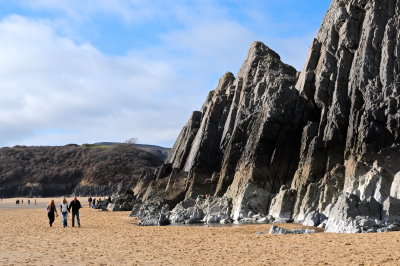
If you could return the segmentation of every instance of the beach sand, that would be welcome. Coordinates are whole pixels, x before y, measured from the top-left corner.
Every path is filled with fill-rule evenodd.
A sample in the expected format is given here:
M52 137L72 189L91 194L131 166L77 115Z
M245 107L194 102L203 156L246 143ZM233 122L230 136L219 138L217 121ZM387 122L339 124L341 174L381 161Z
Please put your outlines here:
M81 228L62 228L60 215L51 229L48 224L47 214L44 208L49 199L38 199L37 206L27 206L25 198L24 205L15 206L15 199L4 200L0 205L0 265L88 265L240 265L275 265L279 264L302 265L380 265L385 264L400 265L400 233L352 234L334 234L320 233L309 235L269 235L268 231L271 225L246 225L223 227L183 226L149 227L139 227L134 219L128 217L129 212L104 212L87 208L86 199L80 199L85 206L81 211ZM293 224L281 225L289 229L300 228L301 226ZM256 234L256 232L265 232L265 234ZM56 199L57 205L61 199Z

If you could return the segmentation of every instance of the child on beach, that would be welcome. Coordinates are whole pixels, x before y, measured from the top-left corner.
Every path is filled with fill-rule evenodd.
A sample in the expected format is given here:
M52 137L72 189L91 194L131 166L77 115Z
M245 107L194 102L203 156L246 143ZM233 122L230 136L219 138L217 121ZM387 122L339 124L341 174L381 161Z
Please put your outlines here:
M69 212L67 200L66 201L65 197L60 205L60 209L62 216L62 223L64 228L67 227L68 212Z
M52 225L55 219L55 215L57 218L58 216L57 210L55 205L54 200L51 200L47 207L48 216L49 220L50 227L52 227Z

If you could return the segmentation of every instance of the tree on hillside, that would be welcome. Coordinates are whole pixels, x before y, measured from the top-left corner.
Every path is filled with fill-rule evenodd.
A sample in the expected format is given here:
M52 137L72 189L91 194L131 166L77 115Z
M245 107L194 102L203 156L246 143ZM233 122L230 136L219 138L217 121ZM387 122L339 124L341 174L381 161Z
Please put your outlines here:
M130 138L124 142L126 143L124 144L136 144L138 140L138 138L134 137Z

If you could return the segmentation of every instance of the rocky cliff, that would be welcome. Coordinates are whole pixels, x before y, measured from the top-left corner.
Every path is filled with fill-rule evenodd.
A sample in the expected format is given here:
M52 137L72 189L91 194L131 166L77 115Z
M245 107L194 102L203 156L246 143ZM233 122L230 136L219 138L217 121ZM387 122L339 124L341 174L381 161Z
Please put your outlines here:
M333 0L316 37L313 41L304 67L301 73L281 61L279 55L260 42L253 43L246 59L237 76L227 72L221 79L216 89L210 93L200 111L194 112L180 134L169 157L155 178L139 184L134 192L145 202L157 199L174 206L183 200L209 194L230 199L232 203L230 215L235 220L266 216L283 221L295 221L310 225L320 225L333 232L357 232L385 230L400 221L400 14L400 0Z
M326 222L326 231L343 232L358 232L384 226L380 223L399 218L399 206L397 196L393 191L397 190L398 184L395 177L400 170L400 123L400 61L398 57L400 50L399 38L400 34L400 1L344 1L335 0L332 4L312 45L304 68L297 82L296 87L300 94L315 107L314 111L318 114L318 121L308 121L303 130L299 164L291 184L291 189L296 191L296 199L282 203L279 199L289 193L290 189L281 191L271 209L275 210L275 205L291 205L291 219L313 225ZM281 216L278 211L274 215Z

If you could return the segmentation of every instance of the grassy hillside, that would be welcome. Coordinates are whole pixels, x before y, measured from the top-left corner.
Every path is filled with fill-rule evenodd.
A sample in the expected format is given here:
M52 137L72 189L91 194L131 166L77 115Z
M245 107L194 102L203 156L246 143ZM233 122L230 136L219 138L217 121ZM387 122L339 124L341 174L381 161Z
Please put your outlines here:
M80 146L72 144L64 146L40 146L36 147L18 146L0 149L0 193L4 196L10 196L14 194L19 194L25 188L35 187L41 190L43 195L49 195L66 194L71 193L77 185L93 186L118 184L122 181L134 184L141 176L147 172L151 172L164 161L164 157L158 152L148 151L138 148L134 145L128 144L103 145L99 144L87 144Z

